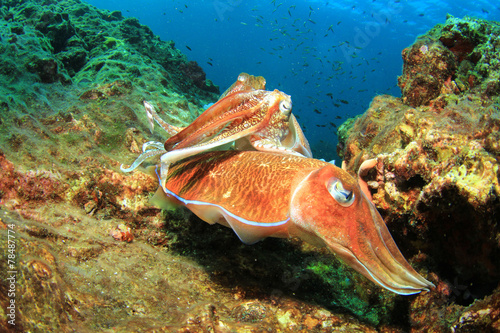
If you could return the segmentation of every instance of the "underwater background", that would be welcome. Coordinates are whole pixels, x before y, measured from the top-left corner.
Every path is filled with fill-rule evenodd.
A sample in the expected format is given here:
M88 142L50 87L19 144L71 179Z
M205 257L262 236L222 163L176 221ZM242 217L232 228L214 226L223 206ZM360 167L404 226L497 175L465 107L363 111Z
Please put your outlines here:
M382 94L402 95L396 81L402 70L401 50L412 43L416 37L424 33L438 23L443 22L448 14L458 17L470 16L498 21L500 17L500 5L494 1L406 1L402 0L330 1L279 1L205 0L193 2L146 0L138 5L136 1L104 1L90 0L90 4L109 10L120 10L124 16L136 17L163 40L172 40L181 51L201 66L209 79L224 90L234 82L236 73L245 72L266 77L268 89L278 89L292 96L293 109L310 143L315 157L339 161L336 151L336 128L348 118L363 113L374 96Z
M357 3L325 1L255 2L232 1L88 2L77 0L0 0L0 332L400 332L500 332L500 11L497 2L368 1ZM161 118L177 126L188 126L236 80L241 71L267 79L267 90L277 89L292 96L293 110L312 146L315 157L335 161L367 190L403 256L418 273L437 287L415 295L399 295L375 285L325 248L317 248L299 239L268 238L251 246L242 243L234 231L218 224L208 225L186 209L163 210L151 204L159 179L145 168L158 162L158 157L149 159L133 172L124 173L120 166L132 164L148 141L164 142L169 136L157 126L151 132L143 100L152 103ZM245 192L233 196L244 203Z

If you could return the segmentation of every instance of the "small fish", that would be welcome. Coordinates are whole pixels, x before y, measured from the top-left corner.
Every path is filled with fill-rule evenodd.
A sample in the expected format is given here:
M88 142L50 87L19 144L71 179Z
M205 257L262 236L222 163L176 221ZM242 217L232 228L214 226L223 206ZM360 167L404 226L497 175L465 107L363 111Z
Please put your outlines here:
M336 119L342 119L342 117L337 115L335 118Z
M314 24L316 24L316 22L311 19L308 19L308 21Z
M314 112L318 114L322 114L321 113L318 109L314 109Z
M337 128L337 125L335 123L331 122L328 123L332 126L332 127Z
M344 104L349 104L349 102L345 100L341 99L339 101Z
M207 62L208 65L212 66L214 65L210 62Z
M188 46L186 45L185 47L190 51L192 51L192 49Z

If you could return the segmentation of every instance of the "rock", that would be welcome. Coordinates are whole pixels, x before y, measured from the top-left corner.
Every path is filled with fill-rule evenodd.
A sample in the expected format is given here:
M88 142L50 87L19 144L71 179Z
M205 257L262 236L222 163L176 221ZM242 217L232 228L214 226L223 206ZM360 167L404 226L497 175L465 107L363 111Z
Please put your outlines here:
M377 165L363 177L371 189L373 201L383 216L396 242L403 253L415 266L430 269L438 287L435 292L418 295L411 305L411 325L414 332L442 331L449 330L458 332L481 331L494 331L497 325L495 306L498 283L500 279L500 198L500 147L497 142L500 128L500 99L489 81L499 75L499 56L485 51L484 56L478 56L481 51L498 42L500 31L498 23L469 18L457 19L450 17L444 25L439 25L402 52L405 65L400 81L403 97L379 96L374 98L368 110L347 131L348 135L339 146L347 169L354 175L364 160L377 158ZM485 62L492 63L488 70L481 72Z
M471 89L491 97L498 96L500 92L500 61L496 49L500 42L500 24L485 20L467 17L460 19L449 16L446 23L437 25L426 34L419 37L413 45L403 50L403 73L398 79L398 83L401 89L404 103L414 107L428 104L443 93L454 93L459 94Z

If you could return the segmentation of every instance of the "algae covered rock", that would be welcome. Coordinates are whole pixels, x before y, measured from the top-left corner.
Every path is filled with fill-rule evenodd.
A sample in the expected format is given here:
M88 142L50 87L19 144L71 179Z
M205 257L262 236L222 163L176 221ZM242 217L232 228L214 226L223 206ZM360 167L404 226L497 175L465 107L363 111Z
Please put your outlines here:
M500 95L500 61L498 57L498 48L500 44L500 23L467 17L461 19L449 16L444 24L439 24L424 35L419 37L413 45L403 50L403 73L398 79L404 103L415 107L428 104L443 93L459 94L471 89L491 97Z
M368 109L355 123L341 147L347 169L355 174L364 160L377 158L376 166L363 177L373 194L373 201L383 216L402 253L415 263L423 264L431 271L430 278L437 286L434 292L417 296L410 306L411 326L417 332L453 330L457 332L480 331L494 331L498 329L497 298L500 275L500 149L499 141L500 119L500 101L497 90L500 53L484 51L497 45L500 31L498 23L469 18L459 19L449 17L445 24L437 26L403 51L404 66L403 73L399 80L403 97L378 96L373 99Z
M442 110L420 107L415 109L402 104L398 99L387 96L380 96L375 98L367 112L356 122L344 150L345 161L349 169L356 170L362 161L376 156L381 164L372 171L369 184L372 188L374 201L383 212L387 222L396 232L397 243L404 242L413 250L432 251L427 253L436 261L446 265L445 275L450 278L459 273L461 277L476 284L492 284L500 277L500 247L496 238L500 231L496 222L500 212L499 156L500 150L488 144L489 138L500 129L500 106L492 102L482 106L483 102L479 99L474 102L465 97L454 105L449 105ZM413 242L402 236L410 234Z

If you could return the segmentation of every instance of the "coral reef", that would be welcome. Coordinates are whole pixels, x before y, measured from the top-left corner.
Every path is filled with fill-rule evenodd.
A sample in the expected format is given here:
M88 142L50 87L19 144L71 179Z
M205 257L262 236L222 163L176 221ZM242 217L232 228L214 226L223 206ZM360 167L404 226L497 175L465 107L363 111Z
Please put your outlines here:
M347 169L354 174L364 160L376 158L378 164L364 177L373 195L373 200L381 213L403 253L417 265L424 265L433 271L436 292L418 296L411 305L411 319L414 332L443 331L453 328L454 332L497 331L500 323L496 309L500 276L500 157L500 100L497 89L500 59L498 53L482 51L487 50L498 43L500 31L498 23L468 18L461 19L449 18L444 25L438 25L427 34L418 38L414 44L403 51L404 69L400 82L403 99L385 95L375 97L367 111L348 130L349 135L339 146Z

